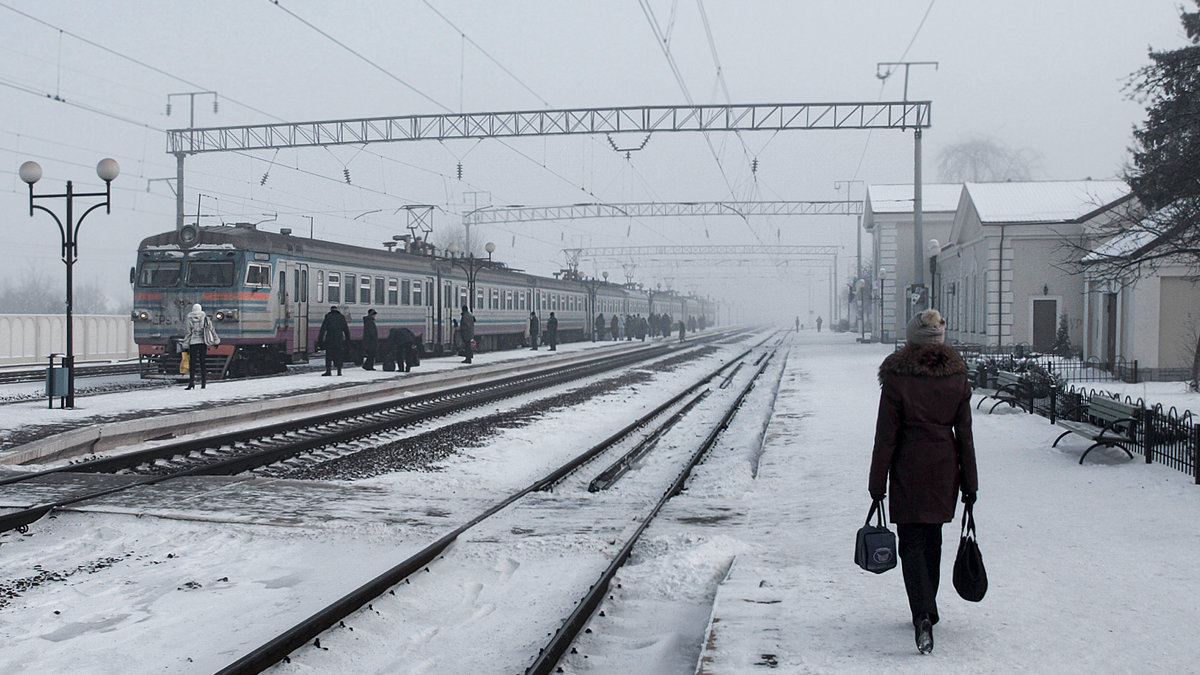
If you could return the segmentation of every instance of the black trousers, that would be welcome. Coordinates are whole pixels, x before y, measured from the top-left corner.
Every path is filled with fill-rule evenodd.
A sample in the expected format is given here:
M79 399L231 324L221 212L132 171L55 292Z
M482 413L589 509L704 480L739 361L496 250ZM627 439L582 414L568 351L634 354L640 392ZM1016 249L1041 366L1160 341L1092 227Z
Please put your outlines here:
M939 584L942 541L942 524L922 524L897 524L898 548L905 585L914 624L916 625L920 616L927 614L934 625L939 621L936 600Z
M327 343L325 353L325 372L330 373L332 368L336 368L338 375L342 374L342 366L343 360L342 351L343 349L341 345L328 345Z
M197 371L199 370L202 387L206 387L206 367L207 343L196 343L189 345L188 349L189 357L189 386L194 386Z

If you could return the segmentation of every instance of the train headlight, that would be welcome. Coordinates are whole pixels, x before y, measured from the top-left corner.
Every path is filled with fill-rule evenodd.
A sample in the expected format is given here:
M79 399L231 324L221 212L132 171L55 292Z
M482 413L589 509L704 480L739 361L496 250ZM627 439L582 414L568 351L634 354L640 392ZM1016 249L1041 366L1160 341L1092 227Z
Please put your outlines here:
M144 310L133 310L131 313L132 320L137 321L147 322L150 320L150 316L148 312Z
M216 321L228 321L232 322L238 320L238 309L227 309L223 310L218 310L215 314Z

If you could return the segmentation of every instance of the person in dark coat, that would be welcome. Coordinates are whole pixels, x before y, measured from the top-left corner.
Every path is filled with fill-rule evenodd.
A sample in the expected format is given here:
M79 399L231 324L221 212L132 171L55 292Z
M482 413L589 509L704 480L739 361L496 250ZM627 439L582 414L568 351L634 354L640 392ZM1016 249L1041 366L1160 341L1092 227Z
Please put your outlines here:
M604 340L604 335L608 325L604 317L603 313L599 313L595 318L594 331L594 340Z
M611 332L611 339L616 342L620 337L619 333L620 329L620 320L617 314L615 312L611 318L610 322Z
M679 341L681 342L685 341L686 329L685 322L681 319L678 323L678 329Z
M363 317L363 331L362 338L363 362L362 369L369 370L373 370L378 348L378 331L375 320L377 313L373 308L368 310L367 315Z
M823 324L823 320L819 315L816 320L817 332L821 332L822 322Z
M957 495L961 489L963 503L974 504L978 482L966 364L954 349L943 344L945 322L937 310L930 309L917 314L906 327L907 346L885 358L879 370L881 392L868 488L873 500L889 499L890 520L897 525L899 554L919 651L927 654L933 647L932 627L939 620L936 602L942 546L942 525L954 519Z
M318 334L317 343L317 348L325 350L325 371L322 376L330 376L332 368L336 364L337 375L342 375L342 364L345 346L350 341L350 334L347 322L336 306L332 306L329 312L325 315Z
M421 339L407 328L401 327L390 329L382 350L382 366L385 371L395 371L408 372L414 366L419 364L419 358Z
M462 347L462 353L465 357L462 363L471 364L473 355L472 344L474 337L475 318L469 309L467 305L463 305L459 325L459 336Z
M532 351L538 351L538 343L540 324L539 320L535 312L531 312L529 320L529 331L531 346Z
M547 321L546 330L544 334L544 340L549 346L549 351L556 351L556 347L558 339L558 320L552 310Z

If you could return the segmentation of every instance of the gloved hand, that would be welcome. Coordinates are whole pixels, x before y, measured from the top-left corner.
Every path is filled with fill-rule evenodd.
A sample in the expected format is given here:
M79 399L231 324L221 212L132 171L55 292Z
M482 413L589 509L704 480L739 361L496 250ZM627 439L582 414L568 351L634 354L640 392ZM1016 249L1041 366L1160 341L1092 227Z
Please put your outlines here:
M963 491L961 500L963 504L970 506L974 504L976 500L976 494L973 492L967 492Z
M873 501L882 501L886 498L886 493L871 493L871 497Z

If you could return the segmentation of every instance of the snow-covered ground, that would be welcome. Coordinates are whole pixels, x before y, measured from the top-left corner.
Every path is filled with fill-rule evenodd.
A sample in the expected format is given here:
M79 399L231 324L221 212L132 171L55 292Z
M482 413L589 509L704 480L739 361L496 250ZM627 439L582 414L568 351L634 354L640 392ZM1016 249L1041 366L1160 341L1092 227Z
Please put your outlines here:
M1078 437L1050 447L1058 432L1045 419L1002 408L974 418L981 487L976 511L981 546L992 586L978 605L957 599L949 580L958 521L946 526L940 613L932 656L916 653L899 569L876 577L852 565L853 538L869 507L866 485L878 392L875 369L891 347L857 344L853 335L801 332L783 360L778 399L766 384L748 397L744 412L690 484L650 529L583 639L563 663L568 673L757 673L775 666L776 672L1185 672L1197 669L1188 633L1200 616L1189 586L1200 569L1200 532L1190 525L1200 510L1200 486L1178 471L1100 449L1078 466L1084 443ZM211 604L213 614L247 635L268 632L254 618L283 610L301 619L340 589L327 587L308 594L272 594L271 589L303 588L329 566L365 578L397 558L418 534L436 534L438 521L498 485L518 484L537 464L547 427L529 428L460 458L441 472L341 484L292 484L277 501L230 524L205 521L215 496L251 487L230 478L178 498L197 503L194 522L98 513L70 514L36 524L27 536L0 535L0 584L56 574L65 579L23 588L19 598L0 597L0 672L207 672L228 659L181 609ZM443 611L464 623L499 616L507 625L540 621L537 607L520 603L488 607L487 588L515 573L514 560L496 559L490 574L445 600L448 610L429 606L431 621L415 633L388 637L371 615L395 610L387 604L353 616L355 656L338 659L332 649L314 660L299 656L279 672L444 672L436 661L407 662L395 655L441 630L431 619ZM182 406L206 396L257 395L300 385L281 379L214 385L205 391L136 392L79 404L92 412ZM561 415L549 420L565 438L603 434L604 415ZM80 413L35 410L24 403L0 407L0 428ZM562 566L564 576L593 556L593 551L548 550L531 539L530 549ZM511 672L483 645L462 645L475 672ZM164 635L189 634L189 647L169 654L156 651ZM609 403L637 407L650 386ZM1170 390L1177 407L1196 408L1195 395ZM347 368L347 379L381 376ZM295 512L272 513L278 503L294 505ZM333 378L302 376L316 387ZM262 607L284 597L287 607Z

